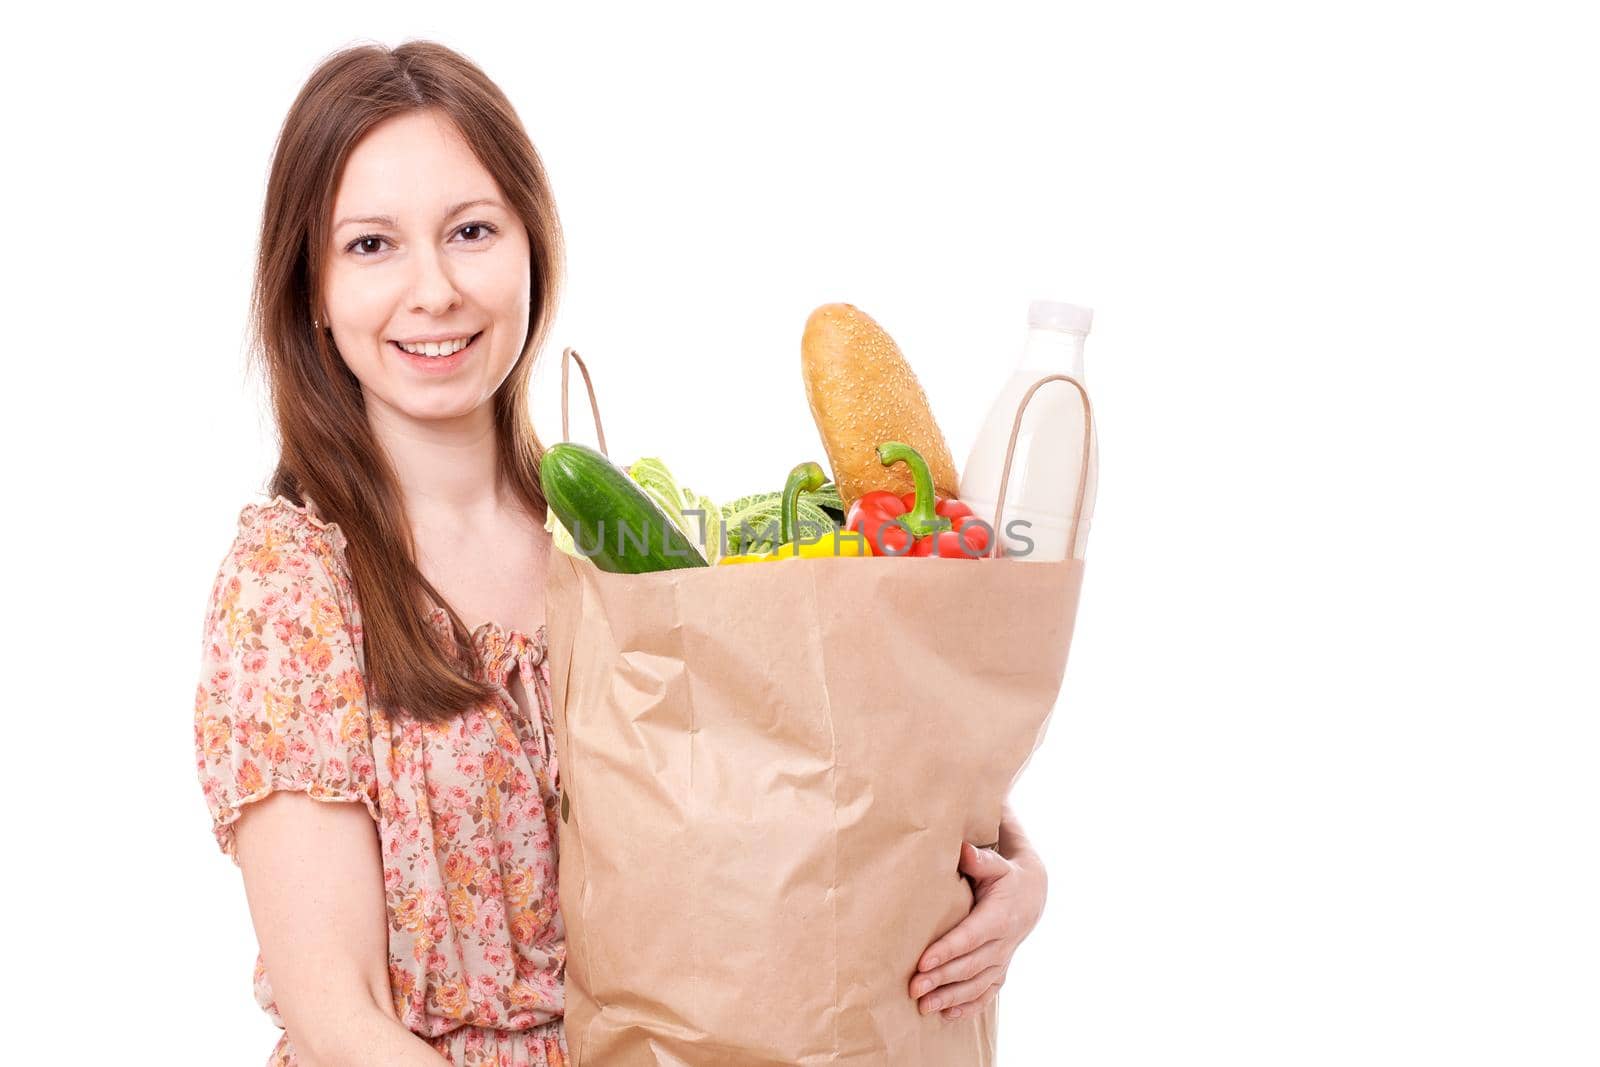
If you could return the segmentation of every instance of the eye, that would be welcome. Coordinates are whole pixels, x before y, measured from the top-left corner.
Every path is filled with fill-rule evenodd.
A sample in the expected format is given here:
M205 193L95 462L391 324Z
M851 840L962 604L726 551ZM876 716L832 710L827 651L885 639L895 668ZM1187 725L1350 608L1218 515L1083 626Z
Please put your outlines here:
M344 251L355 251L355 246L360 245L365 246L367 242L380 242L385 239L376 234L362 234L353 241L344 247ZM358 256L367 256L374 253L354 253Z
M379 234L367 234L357 237L345 246L345 251L355 255L359 258L373 258L381 249L381 244L389 239ZM483 234L475 239L468 240L462 243L486 243L490 235L498 233L497 227L484 222L474 222L461 225L454 233L458 234L470 230L483 231ZM368 248L370 242L380 242L379 248L368 251L357 251L358 247L364 249Z
M482 243L488 239L488 236L498 232L496 228L490 224L482 222L476 222L465 224L456 231L458 234L467 230L474 230L485 231L484 236L465 243Z
M376 252L354 252L358 246L366 246L368 242L381 242L387 239L379 235L362 235L350 242L345 248L346 253L354 253L360 258L370 258Z

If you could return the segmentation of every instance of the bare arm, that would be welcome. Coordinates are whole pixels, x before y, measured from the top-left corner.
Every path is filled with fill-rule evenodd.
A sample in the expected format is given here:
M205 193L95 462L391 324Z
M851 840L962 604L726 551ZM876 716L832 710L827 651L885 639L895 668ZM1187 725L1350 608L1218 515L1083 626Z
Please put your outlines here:
M359 804L316 801L302 792L283 789L245 807L235 827L238 860L243 873L250 911L275 1001L300 1062L310 1067L440 1067L449 1061L400 1023L393 1007L389 984L387 926L381 856L376 828L368 812Z

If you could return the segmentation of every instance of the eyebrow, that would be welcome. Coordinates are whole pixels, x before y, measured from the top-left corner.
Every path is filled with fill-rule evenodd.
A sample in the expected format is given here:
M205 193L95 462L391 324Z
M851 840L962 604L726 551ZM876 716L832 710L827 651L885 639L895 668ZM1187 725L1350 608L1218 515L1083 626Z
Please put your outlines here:
M398 226L397 221L391 216L378 215L376 216L348 217L339 221L335 226L336 230L352 223L371 225ZM483 205L503 206L491 198L479 198L461 202L450 208L445 215L446 219L452 218L471 206Z

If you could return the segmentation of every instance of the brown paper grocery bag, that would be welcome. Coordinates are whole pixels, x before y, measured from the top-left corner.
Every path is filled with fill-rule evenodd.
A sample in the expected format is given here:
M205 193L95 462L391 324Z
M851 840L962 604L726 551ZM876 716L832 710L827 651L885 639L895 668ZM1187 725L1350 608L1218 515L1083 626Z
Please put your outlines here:
M956 867L961 841L995 842L1003 801L1042 737L1065 671L1084 563L910 558L828 558L626 575L602 572L586 559L554 553L547 588L547 616L558 757L563 787L559 885L567 939L566 1037L578 1067L789 1067L814 1064L972 1067L996 1062L996 1006L959 1020L920 1015L906 988L924 948L967 915L974 897ZM566 365L563 361L563 437L566 433Z

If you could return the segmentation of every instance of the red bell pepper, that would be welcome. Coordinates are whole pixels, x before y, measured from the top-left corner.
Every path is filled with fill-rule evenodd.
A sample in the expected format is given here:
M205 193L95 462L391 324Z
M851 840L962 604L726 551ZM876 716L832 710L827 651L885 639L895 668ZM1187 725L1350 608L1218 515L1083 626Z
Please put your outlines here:
M914 491L900 496L886 490L869 491L852 503L845 525L863 536L873 556L935 556L943 558L968 559L981 558L987 554L990 532L987 525L976 518L968 506L956 499L936 496L930 471L924 459L912 447L900 442L885 442L876 451L884 466L904 461L912 471Z

